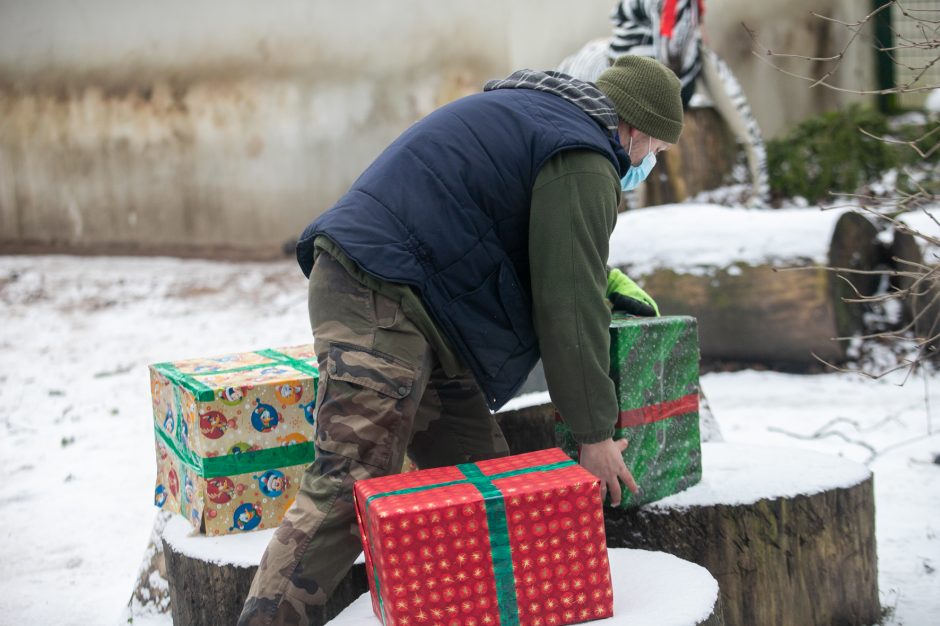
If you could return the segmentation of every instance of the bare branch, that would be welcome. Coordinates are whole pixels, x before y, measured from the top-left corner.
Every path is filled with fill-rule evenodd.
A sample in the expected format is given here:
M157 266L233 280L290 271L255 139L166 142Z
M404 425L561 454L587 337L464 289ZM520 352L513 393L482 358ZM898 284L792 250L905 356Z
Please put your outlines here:
M907 67L892 56L892 61L914 73L914 78L905 84L889 88L875 90L849 89L832 84L829 80L838 70L848 51L855 43L868 24L881 12L889 10L891 6L897 6L901 13L917 21L924 41L913 41L894 29L894 37L903 44L877 48L886 53L897 50L915 48L932 50L940 45L940 41L932 39L924 25L935 23L923 17L915 17L897 2L888 2L876 8L855 22L847 22L814 12L810 14L818 19L839 25L850 31L851 35L838 53L830 56L815 56L776 52L760 44L755 30L741 23L752 42L752 53L759 59L783 74L810 83L810 87L822 86L833 91L865 95L884 95L898 93L920 93L935 89L934 85L914 86L939 59L935 58L918 67ZM768 60L774 58L797 59L813 63L834 63L833 67L829 68L820 76L808 76L787 70Z
M903 145L908 146L914 150L922 159L926 159L934 153L940 146L940 140L936 143L928 150L925 153L917 144L931 135L940 131L940 124L917 139L910 141L905 141L889 137L876 135L862 128L858 128L861 133L871 138L885 143L897 145Z
M836 371L861 375L872 380L877 380L894 372L907 368L913 367L919 363L920 359L910 360L905 360L893 367L876 374L871 373L862 369L854 368L847 368L836 365L820 357L815 353L810 353L814 358L821 363Z

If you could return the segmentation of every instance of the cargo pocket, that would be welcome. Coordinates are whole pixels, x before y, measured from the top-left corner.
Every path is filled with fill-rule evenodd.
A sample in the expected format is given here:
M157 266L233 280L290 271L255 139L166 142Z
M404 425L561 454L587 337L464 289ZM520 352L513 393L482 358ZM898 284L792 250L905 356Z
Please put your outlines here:
M372 466L385 469L391 456L393 443L400 438L406 411L410 422L416 403L407 401L414 383L415 369L407 364L386 354L343 343L331 343L326 368L327 376L324 395L317 411L317 433L316 444L319 449L341 455Z

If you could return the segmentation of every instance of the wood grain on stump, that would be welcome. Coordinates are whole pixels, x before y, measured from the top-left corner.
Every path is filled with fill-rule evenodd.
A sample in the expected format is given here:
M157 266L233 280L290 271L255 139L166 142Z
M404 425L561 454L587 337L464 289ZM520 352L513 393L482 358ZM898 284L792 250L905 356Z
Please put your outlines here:
M641 550L611 549L609 553L614 597L614 616L606 619L586 622L594 626L723 626L721 604L717 581L704 568L664 553ZM369 593L365 593L330 622L330 626L375 626L380 623L374 613Z
M180 516L173 516L162 535L174 626L213 626L236 623L264 550L273 535L274 530L216 537L194 535L188 522ZM311 621L311 626L321 626L338 614L369 587L363 563L357 562L340 583L328 602Z
M797 449L777 449L715 443L703 445L703 482L684 492L634 510L606 509L608 545L664 551L707 568L719 581L725 623L729 626L773 625L778 626L804 626L810 624L855 625L876 623L881 617L877 580L873 485L871 473L864 467L841 459Z

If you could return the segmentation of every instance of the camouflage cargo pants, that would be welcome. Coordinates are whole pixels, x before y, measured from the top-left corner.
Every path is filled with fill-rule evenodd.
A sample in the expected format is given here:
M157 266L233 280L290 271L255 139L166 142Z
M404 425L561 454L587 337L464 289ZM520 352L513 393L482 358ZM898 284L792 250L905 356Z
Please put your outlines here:
M405 317L398 303L359 284L332 256L320 253L310 278L310 311L321 380L317 399L316 436L317 456L304 475L298 496L266 549L238 624L248 626L308 623L307 608L323 604L352 565L361 550L352 494L353 483L360 479L400 472L406 451L422 469L508 455L508 446L478 387L471 377L446 378L432 348L419 330Z

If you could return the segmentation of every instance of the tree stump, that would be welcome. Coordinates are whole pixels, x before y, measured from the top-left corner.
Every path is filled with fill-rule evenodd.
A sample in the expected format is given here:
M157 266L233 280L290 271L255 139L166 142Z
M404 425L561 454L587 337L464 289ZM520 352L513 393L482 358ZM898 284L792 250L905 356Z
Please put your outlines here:
M881 276L873 274L856 274L851 271L869 271L877 269L884 269L884 250L878 239L879 231L875 224L864 215L854 212L845 212L837 221L833 233L829 251L828 262L830 268L851 270L847 272L836 272L830 279L836 332L841 336L847 336L865 330L864 317L867 308L862 305L845 303L845 299L857 299L859 295L872 296L877 292Z
M923 255L915 237L910 233L895 231L889 250L893 268L905 272L909 272L913 269L911 263L919 265L923 264ZM890 287L899 291L910 290L914 283L915 279L909 276L895 276L890 279ZM902 312L902 322L906 324L914 321L913 296L901 300Z
M724 622L729 626L835 624L875 624L881 617L878 593L872 473L865 467L845 460L798 449L781 449L713 443L703 445L703 481L687 491L633 510L609 509L605 511L608 545L664 551L707 568L720 583Z
M600 623L618 626L723 626L722 613L718 585L713 576L703 568L668 554L643 550L611 549L609 555L614 595L614 616ZM380 623L374 613L369 593L365 593L328 624L332 626L375 626Z
M241 534L212 537L193 534L192 528L183 517L174 516L167 524L163 534L163 544L170 595L170 603L174 626L214 626L236 623L264 551L276 529ZM340 583L328 602L311 621L312 626L322 626L369 588L363 563L361 557Z
M774 258L775 249L766 250L766 260L736 259L734 253L713 249L704 257L714 264L692 268L663 266L644 268L641 263L634 271L630 260L671 245L671 254L680 258L685 251L656 235L656 229L644 234L642 228L654 221L655 209L644 209L647 215L622 214L618 228L627 234L632 224L642 227L628 237L612 239L611 265L617 265L639 282L657 302L663 315L691 315L698 319L701 354L704 360L760 363L779 368L802 370L819 364L814 355L829 362L843 363L849 341L833 341L838 337L848 337L864 331L865 305L844 302L844 298L856 298L855 289L866 296L875 294L879 277L828 271L823 265L861 270L875 270L883 260L875 226L862 215L847 211L832 223L819 224L833 229L826 249L816 249L826 236L808 243L804 253L789 250L790 258ZM801 234L800 220L811 216L809 211L766 212L773 220L756 220L751 236L772 246L778 235L791 243ZM694 208L669 207L671 220L683 216L695 221ZM725 209L722 218L748 220L754 217L746 211ZM694 245L709 245L710 229ZM779 233L792 222L793 232Z

